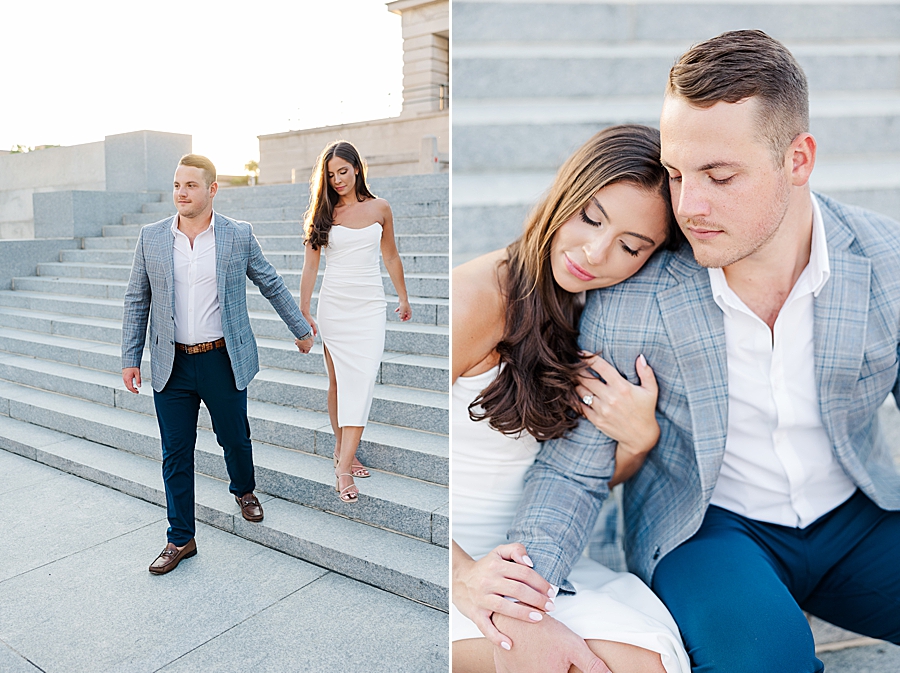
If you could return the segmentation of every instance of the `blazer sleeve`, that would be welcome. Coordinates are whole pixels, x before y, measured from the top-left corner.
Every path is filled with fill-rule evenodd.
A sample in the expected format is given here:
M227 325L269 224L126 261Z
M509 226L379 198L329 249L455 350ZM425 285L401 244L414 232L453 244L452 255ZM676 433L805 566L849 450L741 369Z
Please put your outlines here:
M524 492L508 536L510 540L524 545L538 573L561 590L574 593L574 587L566 579L584 549L603 503L609 493L609 482L614 473L616 443L601 433L587 420L582 418L579 424L567 437L544 442L534 462L526 474Z
M144 256L144 236L145 228L141 228L134 254L133 265L129 281L124 298L124 307L121 348L122 354L122 368L140 367L145 341L152 294Z
M312 329L301 313L297 304L283 280L274 267L265 257L251 228L249 239L249 256L247 268L247 275L258 288L263 296L268 300L295 337L302 340L312 337Z

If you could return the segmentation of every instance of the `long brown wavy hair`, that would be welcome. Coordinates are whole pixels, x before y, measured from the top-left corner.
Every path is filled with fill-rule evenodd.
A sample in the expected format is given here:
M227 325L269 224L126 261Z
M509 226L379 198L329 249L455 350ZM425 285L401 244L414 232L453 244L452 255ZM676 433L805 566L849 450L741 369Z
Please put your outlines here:
M375 198L368 187L366 179L367 168L358 151L352 143L342 140L329 143L318 157L310 179L310 191L309 206L304 216L304 243L310 243L314 251L327 245L330 230L334 223L334 209L338 202L339 196L329 183L327 176L327 166L329 161L336 156L350 163L356 172L355 188L358 201L362 202L370 198Z
M668 176L660 162L660 142L658 130L638 125L618 125L599 131L563 164L547 194L527 217L522 236L507 247L505 291L506 307L504 334L496 349L504 366L498 376L468 407L472 420L488 420L491 427L510 436L526 431L540 441L561 437L577 425L581 402L575 390L578 374L584 367L578 355L578 325L581 309L578 295L565 291L554 280L550 260L551 243L557 230L579 212L599 189L617 182L629 183L669 201ZM662 247L674 250L683 240L672 211L668 208L668 233Z

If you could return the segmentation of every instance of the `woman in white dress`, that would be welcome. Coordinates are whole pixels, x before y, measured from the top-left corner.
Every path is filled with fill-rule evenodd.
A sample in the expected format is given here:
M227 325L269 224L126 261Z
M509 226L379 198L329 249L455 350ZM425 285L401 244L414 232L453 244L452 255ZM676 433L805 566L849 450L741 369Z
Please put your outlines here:
M510 650L516 644L493 623L508 618L520 619L576 643L582 659L563 662L557 652L541 652L543 670L586 669L596 655L615 673L689 673L690 667L675 622L659 599L633 574L615 572L583 556L568 576L578 593L561 596L533 570L523 545L504 543L524 487L524 475L538 451L538 441L565 435L582 415L618 443L614 484L625 480L638 469L660 435L654 412L658 390L651 368L640 357L636 367L642 385L633 385L601 358L577 351L577 325L585 291L613 285L635 274L658 247L677 247L681 239L669 205L667 176L659 161L659 131L642 126L624 125L602 130L567 160L543 200L528 217L522 237L505 249L494 251L456 268L453 273L452 439L453 603L451 618L454 672L494 671L494 645Z
M367 421L384 347L386 315L386 306L379 261L379 251L399 298L399 306L394 310L402 321L410 320L411 314L402 265L394 237L392 213L388 202L373 195L367 186L365 166L356 148L350 142L338 141L328 145L319 156L310 181L310 205L305 217L304 230L305 253L300 290L300 309L315 333L322 337L329 382L327 404L335 439L334 464L338 496L345 504L358 502L358 490L353 478L369 477L369 472L356 458L356 452ZM311 301L323 248L326 256L326 266L319 292L316 322L311 315Z

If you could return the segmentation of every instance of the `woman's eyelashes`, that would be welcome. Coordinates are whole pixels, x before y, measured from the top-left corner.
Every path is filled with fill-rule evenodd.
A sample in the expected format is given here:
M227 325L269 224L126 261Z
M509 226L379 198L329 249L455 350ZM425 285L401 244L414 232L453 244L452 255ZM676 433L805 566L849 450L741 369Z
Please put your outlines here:
M593 226L600 226L601 222L591 219L587 214L585 208L582 208L580 214L581 218L584 222Z
M587 214L585 207L581 209L580 217L584 222L593 226L601 226L602 222L591 219ZM631 248L623 242L620 242L621 248L627 253L633 257L637 257L640 253L640 251Z

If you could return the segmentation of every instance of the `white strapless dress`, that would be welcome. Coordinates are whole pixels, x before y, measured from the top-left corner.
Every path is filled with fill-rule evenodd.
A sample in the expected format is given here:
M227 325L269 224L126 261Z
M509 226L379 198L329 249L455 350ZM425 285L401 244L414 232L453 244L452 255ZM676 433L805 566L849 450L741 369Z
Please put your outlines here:
M374 392L374 388L384 349L386 318L386 304L379 262L382 231L382 224L376 223L361 229L354 229L343 226L333 226L329 233L328 245L324 247L326 266L319 293L316 319L320 335L333 363L337 382L338 426L366 426Z
M507 531L511 525L524 488L524 475L538 453L539 445L529 434L516 439L491 429L487 421L473 422L468 416L468 406L499 373L499 366L473 377L459 377L452 387L451 419L452 423L452 534L458 545L476 560L498 545L507 543ZM615 572L584 556L576 564L568 578L578 591L575 595L558 595L552 615L584 639L599 639L630 644L659 653L667 673L690 673L690 665L675 622L659 598L634 574ZM451 640L484 637L476 626L451 605Z

